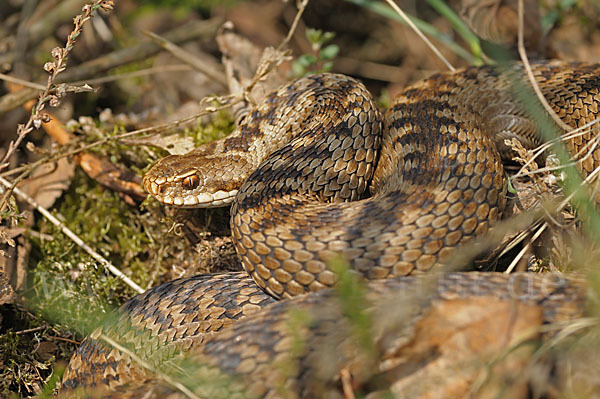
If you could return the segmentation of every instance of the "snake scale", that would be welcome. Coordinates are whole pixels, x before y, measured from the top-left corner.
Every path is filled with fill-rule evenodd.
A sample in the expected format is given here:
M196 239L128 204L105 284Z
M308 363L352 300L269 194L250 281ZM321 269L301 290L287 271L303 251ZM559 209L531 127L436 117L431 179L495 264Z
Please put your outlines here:
M231 206L231 231L237 254L247 274L225 274L178 280L150 290L125 304L118 316L87 338L72 358L63 379L63 394L69 396L78 388L98 397L129 395L143 397L178 397L173 388L154 383L148 369L159 369L177 350L193 348L190 357L202 359L201 365L217 366L221 371L204 377L214 382L229 375L242 376L219 393L231 398L233 386L258 397L343 397L340 371L350 370L354 385L368 391L382 374L399 398L408 392L406 386L395 386L403 353L403 345L440 306L476 306L478 298L495 298L494 303L518 304L538 311L540 324L575 318L583 313L585 285L569 278L549 285L546 277L523 274L508 276L491 273L421 274L441 271L460 245L487 232L498 220L504 205L505 178L501 159L511 155L503 140L516 137L529 149L539 142L537 128L513 92L514 79L527 86L522 65L510 66L511 78L493 66L471 67L452 73L438 73L403 90L383 116L363 84L344 75L322 74L295 80L269 95L247 115L236 131L226 138L203 146L183 156L169 156L158 162L144 177L145 190L164 203L187 207ZM535 79L554 111L571 127L581 127L600 116L600 65L553 61L533 64ZM352 335L335 294L336 274L327 266L340 257L368 281L367 300L373 320L377 363L349 343ZM145 368L102 340L102 334L118 338L151 365ZM568 151L576 154L594 135L590 132L567 141ZM600 165L598 148L579 165L585 174ZM292 329L292 308L310 313L308 323ZM328 360L324 350L332 344L337 357ZM273 298L287 298L313 291L319 292L273 303ZM282 367L287 355L293 357L292 367ZM294 349L295 333L304 344ZM218 397L217 392L203 393L207 397ZM426 391L408 397L426 397ZM413 289L427 285L426 292Z

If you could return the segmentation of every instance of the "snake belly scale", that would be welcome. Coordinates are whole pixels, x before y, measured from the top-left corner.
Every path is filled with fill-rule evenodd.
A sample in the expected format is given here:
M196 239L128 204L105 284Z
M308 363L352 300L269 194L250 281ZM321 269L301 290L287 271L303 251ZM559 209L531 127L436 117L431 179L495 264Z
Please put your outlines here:
M389 279L441 269L460 244L488 231L496 223L504 205L505 179L501 159L511 152L503 145L504 139L517 138L528 148L539 142L537 128L513 94L510 81L493 66L467 68L454 73L438 73L403 90L383 116L363 84L349 77L332 74L313 75L293 82L268 95L264 101L254 108L231 136L199 148L183 156L168 156L156 164L144 178L145 189L163 203L191 207L231 205L231 228L234 243L240 262L258 286L275 297L288 297L329 287L337 280L327 263L341 255L351 268L370 280ZM555 112L569 125L578 128L599 118L600 66L576 63L544 62L533 65L536 81ZM137 315L154 334L169 342L186 338L186 316L177 316L178 332L165 334L169 328L164 320L178 304L157 305L148 316L142 309L149 299L141 296L142 304L130 305L125 311ZM483 283L485 295L501 294L502 279L492 273L469 279L466 273L454 275L459 293L467 299ZM115 360L94 345L88 345L88 354L76 353L80 366L104 358L103 371ZM268 306L255 317L259 327L243 328L269 330L277 320ZM594 124L588 132L568 141L567 148L574 155L592 138ZM73 386L83 385L90 376L69 366L65 379ZM579 165L586 174L600 164L600 150L596 150ZM227 350L211 354L222 365L234 360ZM527 86L522 65L512 65L511 70ZM230 351L243 351L244 343L236 339ZM550 312L562 306L559 299L548 302ZM200 298L188 306L205 309ZM577 294L569 300L579 304L583 298ZM257 296L256 303L267 304L269 300ZM193 327L193 336L200 335L202 328ZM293 306L294 299L281 306Z

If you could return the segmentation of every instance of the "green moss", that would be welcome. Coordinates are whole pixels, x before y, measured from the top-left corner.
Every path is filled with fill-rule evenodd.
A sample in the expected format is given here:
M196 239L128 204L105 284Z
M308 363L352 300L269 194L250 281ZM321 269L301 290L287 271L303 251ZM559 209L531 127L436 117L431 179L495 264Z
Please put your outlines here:
M196 146L211 142L225 137L231 133L235 128L235 123L231 115L228 111L223 110L211 115L210 123L206 124L199 123L192 129L185 129L184 136L188 137L192 137Z
M164 221L164 208L154 200L147 200L139 207L128 205L119 194L101 186L78 169L70 187L55 208L64 219L64 223L84 242L107 259L142 287L154 286L171 277L161 278L173 264L181 264L182 254L193 253L194 249L189 242L176 236L170 225ZM36 311L82 337L112 309L120 305L127 299L135 295L134 291L113 275L61 232L60 229L41 218L37 230L53 239L40 239L38 235L31 238L35 245L34 268L31 276L32 288L29 296L32 305ZM141 176L157 157L164 155L144 146L128 146L116 140L111 140L93 149L96 154L107 157L114 164L133 171ZM221 112L214 115L210 124L186 130L184 135L192 137L197 145L228 135L233 130L234 124L228 112ZM86 135L86 140L93 142L122 133L124 129L118 126L111 128L89 118L71 126Z
M82 249L74 243L55 226L42 221L38 229L45 234L52 236L53 240L32 239L37 243L39 251L39 261L33 271L33 281L31 301L44 316L65 326L81 335L89 332L90 324L95 324L105 315L108 310L120 304L124 299L133 295L132 291L121 282L106 271ZM145 261L149 256L150 241L135 218L138 212L125 204L116 194L102 188L82 173L78 171L58 210L65 219L65 224L86 243L130 275L136 274L134 280L140 282L147 281L149 272Z
M32 395L37 392L50 374L57 357L68 357L76 346L68 339L61 340L56 338L61 332L49 326L44 320L25 310L22 306L12 305L0 306L0 315L2 322L0 332L0 398L18 398Z

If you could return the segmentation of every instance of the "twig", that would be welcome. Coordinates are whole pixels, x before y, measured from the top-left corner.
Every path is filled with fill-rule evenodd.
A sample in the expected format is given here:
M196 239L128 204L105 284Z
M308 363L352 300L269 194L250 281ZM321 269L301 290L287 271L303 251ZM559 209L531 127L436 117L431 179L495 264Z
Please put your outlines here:
M530 248L532 243L543 233L548 226L546 221L538 230L525 246L521 250L518 255L514 258L504 273L506 274L510 274L524 255L529 248Z
M83 26L88 20L92 18L92 13L100 8L107 10L112 10L113 6L113 0L96 0L90 5L83 6L83 14L77 15L74 19L74 27L72 31L68 36L65 47L61 48L57 47L52 50L53 62L47 62L44 66L44 70L50 74L44 91L39 95L39 99L35 107L33 108L29 119L25 125L19 124L17 131L18 136L16 140L11 142L5 155L0 162L0 171L8 166L8 160L26 136L36 128L39 128L43 122L49 121L48 115L42 112L48 102L52 106L58 106L61 98L66 93L59 91L53 92L55 81L58 75L66 69L66 62L68 55L72 49L76 40L81 33Z
M524 9L523 0L519 0L518 5L518 51L526 71L531 84L541 104L559 127L566 132L571 131L573 128L568 125L561 120L549 104L540 89L536 81L530 64L526 52L524 44Z
M152 32L145 32L152 40L175 57L184 62L190 65L194 68L223 86L227 88L228 84L227 79L220 64L206 56L202 59L186 51L179 46L160 36Z
M28 47L31 48L38 44L41 41L53 35L59 25L66 21L71 20L73 14L73 10L77 10L82 8L87 0L63 0L55 3L50 9L45 12L42 18L36 22L35 21L27 28L28 40ZM12 64L15 60L17 56L17 51L12 51L0 55L0 64ZM39 9L35 11L38 13Z
M97 85L115 81L117 80L126 79L144 76L161 73L192 71L191 65L175 64L173 65L163 65L155 67L152 67L135 71L116 74L93 79L88 79L70 83L73 85L80 85L86 83L89 85Z
M166 374L156 369L142 359L133 352L104 334L100 333L98 338L106 342L106 343L131 357L133 361L146 369L152 372L158 377L167 383L180 391L184 394L191 399L201 399L181 383L172 378Z
M278 47L278 50L282 50L289 43L295 32L297 28L298 24L305 9L308 4L309 0L302 0L298 6L298 11L296 15L288 33L284 40L282 41Z
M456 70L451 64L435 46L416 26L404 12L393 0L385 0L405 21L409 26L426 44L447 67L450 71L455 72Z
M242 94L247 103L251 103L248 95L259 81L260 81L273 70L276 66L280 65L289 53L289 50L283 50L287 45L293 36L301 18L310 0L303 0L298 3L298 10L288 33L284 39L276 49L268 48L263 52L261 63L258 66L254 76L248 85L244 88L244 92Z
M47 87L46 86L21 79L1 73L0 74L0 79L9 82L17 84L34 89L35 90L43 90Z
M600 118L597 118L592 121L566 134L560 135L560 136L548 141L534 149L531 151L535 151L534 155L524 164L516 175L511 178L513 180L519 177L526 176L536 172L525 172L526 168L536 159L548 149L550 148L560 141L567 141L581 136L598 130L600 129L600 127L597 127L587 130L589 128L600 121ZM597 137L592 141L599 141ZM584 147L584 150L589 144L588 142ZM538 171L543 171L542 169L538 169ZM581 150L577 153L580 154ZM586 155L587 158L590 155Z
M53 339L62 341L70 343L77 345L80 345L81 343L81 342L74 340L62 337L46 335L48 336L44 336L49 339Z
M28 195L0 176L0 184L4 185L7 189L12 187L14 193L37 210L52 223L57 227L74 242L91 256L105 267L114 275L119 278L136 292L143 294L144 290L108 261L89 246L63 223L55 217L47 210L40 205L32 198Z
M22 335L43 330L47 328L46 326L41 326L39 327L38 327L22 330L15 332L15 335Z
M150 57L161 51L161 47L149 40L132 47L118 50L70 68L59 77L58 82L78 81L90 78L102 72L107 71L116 67ZM206 37L213 36L222 22L222 18L213 18L209 20L194 21L170 31L163 36L173 43L180 43L201 37ZM37 91L32 89L24 89L14 93L10 93L0 97L0 113L5 112L20 106L29 100L35 98Z

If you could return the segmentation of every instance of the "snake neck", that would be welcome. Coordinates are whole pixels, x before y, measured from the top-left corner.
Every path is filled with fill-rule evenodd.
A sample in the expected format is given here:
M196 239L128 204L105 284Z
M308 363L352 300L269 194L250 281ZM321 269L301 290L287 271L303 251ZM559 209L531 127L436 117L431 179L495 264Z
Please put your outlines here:
M293 192L318 193L325 199L339 200L356 199L364 192L373 173L381 129L381 118L374 102L362 84L347 76L332 74L322 74L311 76L292 82L271 94L242 120L240 126L228 137L202 146L182 156L173 155L164 158L154 165L144 177L144 186L149 193L163 203L183 207L213 207L229 205L242 185L251 175L258 176L253 195L257 198L261 192L260 174L276 174L286 180L285 187L278 185L277 190L288 188ZM341 171L341 165L356 159L366 159L367 167L361 166L359 173L361 179L344 186L344 176L339 178L340 185L330 184L326 193L321 186L324 178L318 174L331 170ZM291 154L301 154L305 162L289 165L277 162L261 165L267 158L289 159ZM334 164L319 165L323 151L336 152L331 160ZM317 143L314 136L334 131L339 132L337 136L331 135L327 140ZM313 188L301 183L303 177L311 178L316 182ZM358 165L353 161L348 167L352 174ZM355 142L356 136L362 136L362 142Z

